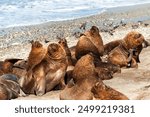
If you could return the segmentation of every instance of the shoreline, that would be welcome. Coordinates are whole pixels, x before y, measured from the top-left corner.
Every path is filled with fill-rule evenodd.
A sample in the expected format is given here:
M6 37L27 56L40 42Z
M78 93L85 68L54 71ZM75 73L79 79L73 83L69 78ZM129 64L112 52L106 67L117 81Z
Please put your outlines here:
M27 54L15 53L19 47L23 52L23 53L27 53L31 50L29 49L30 45L29 41L33 40L37 40L43 43L46 40L53 42L59 41L55 38L58 36L61 37L65 37L68 41L68 45L71 46L75 45L76 41L77 43L77 38L73 35L77 33L82 33L86 30L87 30L93 25L97 26L101 31L100 32L103 38L104 43L108 42L114 39L122 38L125 33L121 33L122 30L127 29L132 30L133 25L140 27L143 27L142 31L146 29L144 28L150 27L150 9L150 2L149 4L145 4L126 7L121 7L111 8L107 10L107 11L100 14L94 15L87 17L80 18L72 20L60 21L54 21L46 23L35 25L25 26L21 26L3 29L0 29L0 55L4 56L0 56L0 60L4 60L6 58L18 57L25 58L27 57ZM87 24L85 28L87 29L81 31L80 27L85 21ZM147 34L143 31L144 35L146 35L146 38L150 38L148 34ZM11 51L14 53L12 54L7 54L10 53L6 51ZM148 19L144 20L143 16L144 17L148 17ZM114 30L114 27L118 28ZM143 25L147 24L147 26ZM119 34L117 33L115 32L119 32ZM126 25L124 26L121 25ZM24 51L26 50L27 52Z

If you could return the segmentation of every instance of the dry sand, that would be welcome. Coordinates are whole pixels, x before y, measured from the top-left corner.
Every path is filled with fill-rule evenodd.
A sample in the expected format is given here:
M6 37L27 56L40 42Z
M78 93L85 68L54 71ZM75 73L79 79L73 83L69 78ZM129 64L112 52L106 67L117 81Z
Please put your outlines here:
M0 29L0 60L3 60L7 58L20 58L27 59L31 46L29 42L31 40L39 40L44 43L45 39L53 42L57 41L56 36L62 37L60 36L66 37L66 38L70 47L76 44L78 39L74 36L75 32L76 34L84 32L85 30L80 29L81 24L87 22L86 29L87 30L93 25L98 26L101 31L100 33L103 39L104 43L106 43L116 39L120 39L124 37L128 32L134 30L138 31L143 34L146 40L150 41L150 4L142 4L144 5L139 5L127 7L114 8L110 9L106 12L92 16L82 18L68 21L54 22L50 22L43 24L36 25L32 26L16 27L4 29ZM150 58L149 60L150 54L150 47L144 49L140 55L141 64L139 62L139 67L136 69L131 68L127 69L123 68L121 74L115 74L113 79L105 81L104 82L108 85L123 93L129 97L129 99L134 99L143 100L150 99ZM60 91L51 91L44 95L39 97L38 96L30 95L26 97L20 97L16 99L50 99L54 100L59 99L59 95ZM114 30L111 30L117 26L119 27Z

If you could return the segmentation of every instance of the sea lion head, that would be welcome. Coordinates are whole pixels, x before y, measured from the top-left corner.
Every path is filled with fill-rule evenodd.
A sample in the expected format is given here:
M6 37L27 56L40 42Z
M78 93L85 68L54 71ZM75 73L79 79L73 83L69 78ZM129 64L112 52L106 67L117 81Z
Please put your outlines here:
M127 48L130 49L136 48L137 46L141 45L144 41L145 40L143 35L141 33L134 31L129 32L127 35L126 35L124 39L127 45Z
M32 48L42 48L44 46L38 41L33 41L33 39L30 43L32 44Z
M90 31L92 35L97 34L99 34L99 30L98 27L94 26L92 26L90 30Z
M106 85L101 81L97 82L92 88L91 91L94 95L95 98L102 98L102 100L105 96L106 95L107 95L106 89Z
M48 48L47 53L50 58L55 60L56 59L62 59L66 57L66 52L65 51L60 44L54 43L50 43L52 44L49 44Z
M61 39L59 39L58 43L64 47L69 46L67 44L67 40L63 38Z

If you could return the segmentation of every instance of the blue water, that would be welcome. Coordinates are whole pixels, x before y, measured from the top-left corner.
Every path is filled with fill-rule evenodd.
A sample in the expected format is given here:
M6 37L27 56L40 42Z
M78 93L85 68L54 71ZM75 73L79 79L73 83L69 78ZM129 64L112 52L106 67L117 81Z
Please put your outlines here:
M15 26L28 25L33 24L37 24L50 21L55 21L64 20L73 19L81 17L95 14L100 13L104 11L108 8L120 6L126 6L130 5L146 3L150 3L150 0L124 0L83 0L85 1L77 0L0 0L0 28L10 27Z

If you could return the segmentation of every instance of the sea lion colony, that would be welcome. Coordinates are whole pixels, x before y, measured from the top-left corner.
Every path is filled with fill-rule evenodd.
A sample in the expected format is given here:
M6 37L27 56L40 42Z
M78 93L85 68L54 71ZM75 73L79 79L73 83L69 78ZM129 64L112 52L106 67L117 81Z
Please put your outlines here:
M139 56L143 48L148 47L150 44L145 40L143 35L136 31L132 31L125 35L122 39L110 42L104 45L99 30L96 26L92 26L90 30L87 31L80 35L79 39L76 45L70 48L68 47L66 39L59 39L59 43L50 43L47 47L43 45L38 41L31 41L31 50L27 60L16 58L7 59L3 61L0 61L0 99L4 100L17 98L19 96L25 96L30 94L34 94L38 96L44 95L46 93L53 90L62 90L60 94L60 99L63 100L90 100L94 99L103 100L127 100L128 97L103 83L103 80L108 80L113 78L113 74L117 72L121 74L121 68L124 67L128 68L133 67L137 68L140 61ZM103 60L103 55L108 57Z

